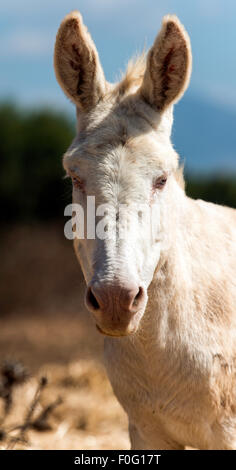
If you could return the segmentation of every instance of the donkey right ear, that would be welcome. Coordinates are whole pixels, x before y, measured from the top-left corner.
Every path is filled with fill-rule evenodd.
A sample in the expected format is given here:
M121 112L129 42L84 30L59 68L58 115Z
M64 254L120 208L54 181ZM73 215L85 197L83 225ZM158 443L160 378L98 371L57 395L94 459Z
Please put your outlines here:
M54 65L56 77L61 87L67 96L83 111L88 111L94 107L105 94L106 87L106 83L102 67L100 63L98 53L89 33L83 23L81 15L78 11L74 11L65 17L60 26L57 34L54 53Z
M181 98L189 83L191 73L192 63L191 47L188 35L183 26L175 15L168 15L163 18L163 22L161 30L148 54L147 61L147 65L142 85L140 91L143 98L156 110L162 111L170 105L175 103Z

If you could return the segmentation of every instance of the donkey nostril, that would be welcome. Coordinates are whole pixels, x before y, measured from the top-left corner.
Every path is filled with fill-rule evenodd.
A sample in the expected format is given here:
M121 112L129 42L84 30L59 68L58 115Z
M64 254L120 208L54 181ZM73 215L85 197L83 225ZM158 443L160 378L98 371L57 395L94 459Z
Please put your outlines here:
M95 310L96 308L96 310L100 308L99 304L96 298L91 289L91 287L88 292L87 299L88 301Z
M136 306L140 303L139 302L143 296L143 288L141 287L139 287L139 290L137 294L134 299L132 306Z

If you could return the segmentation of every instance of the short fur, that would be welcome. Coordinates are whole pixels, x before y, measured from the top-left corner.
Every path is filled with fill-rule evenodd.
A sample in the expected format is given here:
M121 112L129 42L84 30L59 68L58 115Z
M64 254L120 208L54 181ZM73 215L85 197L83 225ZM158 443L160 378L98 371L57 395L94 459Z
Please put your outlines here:
M117 335L105 338L105 356L108 373L115 393L128 415L132 449L182 449L186 446L204 449L236 449L236 317L235 312L236 290L236 214L233 209L190 199L185 194L182 173L178 166L178 157L170 142L173 104L182 96L188 84L191 71L191 55L190 42L186 31L175 16L164 17L162 28L146 59L142 57L129 64L127 72L119 84L108 84L105 80L95 47L83 24L79 13L74 12L65 18L58 32L55 49L55 69L59 83L78 108L78 134L64 157L64 166L69 175L78 175L84 183L87 194L96 196L97 204L109 203L115 209L118 204L145 203L153 207L155 218L159 222L154 241L149 240L146 225L136 231L131 224L124 244L119 240L115 246L108 240L75 240L75 250L89 287L96 282L106 286L129 285L131 280L144 288L146 299L145 308L128 320L121 311L93 314L97 325L108 335ZM163 174L168 175L166 186L160 191L153 192L153 178ZM75 188L73 192L73 201L85 206L85 194Z
M96 48L87 29L83 24L81 15L77 12L73 12L65 17L58 32L55 48L54 59L54 63L57 79L67 96L73 100L75 104L85 110L89 110L104 96L106 87L105 79Z

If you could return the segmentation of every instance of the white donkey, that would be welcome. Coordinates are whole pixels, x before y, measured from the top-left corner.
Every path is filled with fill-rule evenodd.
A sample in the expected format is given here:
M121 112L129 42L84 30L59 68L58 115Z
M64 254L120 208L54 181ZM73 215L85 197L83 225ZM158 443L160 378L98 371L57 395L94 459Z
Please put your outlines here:
M75 240L75 249L87 283L86 304L94 317L98 330L105 334L105 354L107 369L115 394L128 415L132 449L183 449L187 446L203 449L236 449L236 318L235 311L236 289L235 283L236 253L236 214L232 209L188 198L185 193L178 168L178 157L170 142L173 104L182 96L188 84L191 71L191 51L189 37L176 16L164 16L161 30L147 56L130 63L126 73L119 84L109 84L105 79L96 48L78 12L72 12L63 21L58 31L55 48L55 70L58 81L66 94L77 106L78 128L77 136L64 157L64 166L73 183L73 201L85 207L88 195L96 195L96 207L107 203L116 210L121 204L130 209L133 203L145 204L152 208L153 220L158 221L154 237L150 237L148 224L141 224L137 231L129 221L125 239L100 238ZM122 224L120 212L116 221Z

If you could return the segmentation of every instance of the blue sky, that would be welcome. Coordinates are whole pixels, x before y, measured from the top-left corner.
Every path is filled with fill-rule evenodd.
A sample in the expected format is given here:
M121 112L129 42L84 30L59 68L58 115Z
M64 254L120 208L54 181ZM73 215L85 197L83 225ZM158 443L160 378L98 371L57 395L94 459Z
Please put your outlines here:
M0 99L12 97L22 104L33 106L44 104L51 105L68 110L72 107L57 85L54 75L52 62L54 42L57 29L64 15L73 9L80 10L97 46L107 79L113 82L124 67L128 60L135 52L151 45L160 26L162 16L167 13L176 13L190 34L193 51L193 74L188 94L202 97L236 111L236 4L235 0L86 0L8 0L0 4L0 66L1 70L0 87Z

